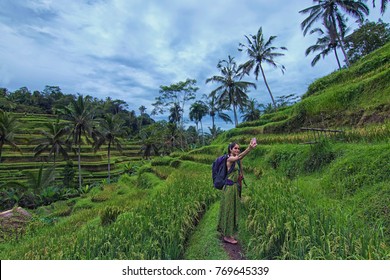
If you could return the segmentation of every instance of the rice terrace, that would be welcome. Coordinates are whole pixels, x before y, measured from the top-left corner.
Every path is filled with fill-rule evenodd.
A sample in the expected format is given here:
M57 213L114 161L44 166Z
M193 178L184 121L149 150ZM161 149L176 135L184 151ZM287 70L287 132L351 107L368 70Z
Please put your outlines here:
M247 120L226 131L220 131L214 126L209 133L199 133L198 124L202 124L202 103L193 103L190 118L196 121L196 128L184 130L175 110L171 111L171 121L156 121L140 108L140 115L125 110L121 101L109 99L104 101L88 96L65 95L58 87L48 87L42 92L29 93L26 87L12 93L3 88L0 94L1 105L0 118L1 130L0 159L0 259L5 260L224 260L232 259L263 260L390 260L390 42L337 71L314 81L299 101L264 112L254 120ZM257 147L246 156L243 165L246 183L243 187L237 239L240 247L234 256L226 249L217 228L221 191L212 187L211 166L215 158L225 153L228 143L235 141L245 148L253 136L257 138ZM161 87L161 98L156 100L156 106L166 106L169 93L178 88L191 93L197 81L189 79L174 85ZM29 104L22 96L30 96Z

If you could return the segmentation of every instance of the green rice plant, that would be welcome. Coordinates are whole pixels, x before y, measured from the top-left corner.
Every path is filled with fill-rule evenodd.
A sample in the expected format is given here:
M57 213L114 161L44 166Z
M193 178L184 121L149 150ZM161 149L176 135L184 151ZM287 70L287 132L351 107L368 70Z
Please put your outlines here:
M73 213L74 213L88 209L92 209L94 206L92 201L90 200L92 199L85 198L83 199L78 199L75 204L73 208Z
M388 248L384 235L379 233L384 230L378 230L381 226L376 224L372 227L367 227L357 214L347 211L336 202L326 200L326 203L320 202L324 194L315 196L308 196L300 187L299 181L295 182L284 179L268 173L260 179L259 186L255 186L246 207L246 218L245 229L247 238L244 242L248 258L255 259L385 259L388 255Z
M157 158L153 158L153 160L151 162L151 166L167 166L171 164L169 163L173 160L172 159L171 157L155 157Z
M207 168L200 165L185 163L182 170L173 172L166 182L167 186L158 190L143 204L133 210L120 215L117 220L103 231L99 226L87 228L79 237L69 258L105 259L110 258L137 259L176 259L181 257L184 252L184 245L190 233L198 222L200 217L208 205L215 201L217 194L214 189L210 188Z
M161 179L156 176L155 174L147 172L142 172L144 173L140 173L137 177L136 183L137 187L141 188L142 189L150 189L158 185L159 184Z
M75 203L70 203L67 201L59 201L57 202L52 204L47 207L47 208L51 207L50 214L46 215L47 218L60 217L69 216L72 212L74 204Z
M325 137L318 142L310 146L310 150L307 158L304 164L305 168L306 171L311 172L316 171L328 164L336 158L336 155L332 147L332 143L328 140Z
M157 177L163 180L167 179L171 173L175 170L173 167L169 166L154 166L153 169L154 175L155 173Z
M102 193L104 192L97 194L92 196L91 199L92 202L97 202L97 203L106 201L110 199L110 195L106 193Z
M111 206L107 206L102 210L100 212L101 224L104 226L108 225L116 221L117 217L124 211L118 207Z
M170 166L174 168L179 168L181 164L181 161L177 159L175 159L171 161Z
M367 143L384 142L389 141L390 137L390 121L385 121L384 123L378 124L373 124L362 127L353 128L346 130L345 135L345 140L349 142L363 142Z
M120 176L117 183L120 188L128 186L134 185L136 178L136 176L132 176L128 174L124 174Z
M137 174L138 172L138 176L139 175L143 173L149 173L153 172L153 170L150 164L147 164L143 165L139 168Z
M366 188L357 193L354 200L356 204L356 213L365 223L367 225L371 227L377 227L381 230L377 230L385 237L387 243L390 244L390 185L386 182L388 181L384 181L376 184L373 184L370 188Z
M358 190L364 187L372 186L374 184L383 181L389 181L390 179L389 165L390 159L390 152L388 144L381 144L383 145L367 146L359 145L349 146L349 151L343 151L347 155L336 160L334 164L330 167L329 172L325 177L325 181L332 193L339 196L355 194L354 193Z

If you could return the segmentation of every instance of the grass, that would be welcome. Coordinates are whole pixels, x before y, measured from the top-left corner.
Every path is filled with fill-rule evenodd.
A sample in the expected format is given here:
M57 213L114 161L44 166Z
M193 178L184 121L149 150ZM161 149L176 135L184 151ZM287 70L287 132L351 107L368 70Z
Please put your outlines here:
M184 255L184 259L189 260L225 260L229 259L229 257L223 248L222 244L221 244L218 232L216 231L219 212L219 202L216 202L209 208L197 227L196 231L191 237L186 247L186 251Z
M102 189L96 189L83 197L70 200L64 205L64 202L58 202L46 207L37 209L33 221L27 229L23 239L10 239L5 242L0 243L0 251L1 259L63 259L68 257L70 247L76 242L78 235L91 226L100 226L102 212L107 207L121 205L122 211L128 211L135 207L145 199L146 191L135 188L127 184L128 180L126 176L116 184L108 185ZM93 199L98 196L107 198L99 202ZM72 211L69 215L62 215L64 208L67 212Z

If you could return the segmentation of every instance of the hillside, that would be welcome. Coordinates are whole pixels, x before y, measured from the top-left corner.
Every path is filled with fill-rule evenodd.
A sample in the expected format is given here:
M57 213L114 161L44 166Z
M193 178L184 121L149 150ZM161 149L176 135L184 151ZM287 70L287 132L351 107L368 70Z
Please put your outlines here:
M0 259L228 259L216 230L220 192L212 187L210 165L217 156L225 152L228 142L237 141L244 148L252 137L257 137L259 145L243 162L247 186L243 187L242 208L238 238L246 259L390 259L390 113L389 69L390 49L389 45L364 58L352 67L319 79L311 85L301 102L272 114L262 116L258 121L244 124L219 136L212 145L187 152L178 152L141 163L133 174L124 174L114 183L102 185L79 197L57 202L34 210L31 222L22 230L4 222L0 250ZM341 130L336 133L323 133L301 130L302 127ZM9 233L16 232L16 238Z
M348 69L344 69L318 79L309 86L307 92L302 96L302 100L294 105L280 110L275 113L263 115L258 121L243 123L225 134L220 141L227 141L233 136L251 134L262 134L266 135L284 133L294 134L300 132L300 128L307 127L330 129L338 129L355 132L362 128L379 125L387 124L390 117L390 66L390 42L382 48L375 51L354 64ZM275 139L270 139L271 143Z

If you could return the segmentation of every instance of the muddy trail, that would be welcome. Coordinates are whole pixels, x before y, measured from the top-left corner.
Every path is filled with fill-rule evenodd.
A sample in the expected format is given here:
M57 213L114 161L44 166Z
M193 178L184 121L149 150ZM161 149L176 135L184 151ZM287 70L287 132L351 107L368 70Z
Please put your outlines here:
M236 244L231 244L226 242L221 239L221 241L226 252L229 256L231 260L244 260L246 259L244 255L244 253L241 246L239 242Z

